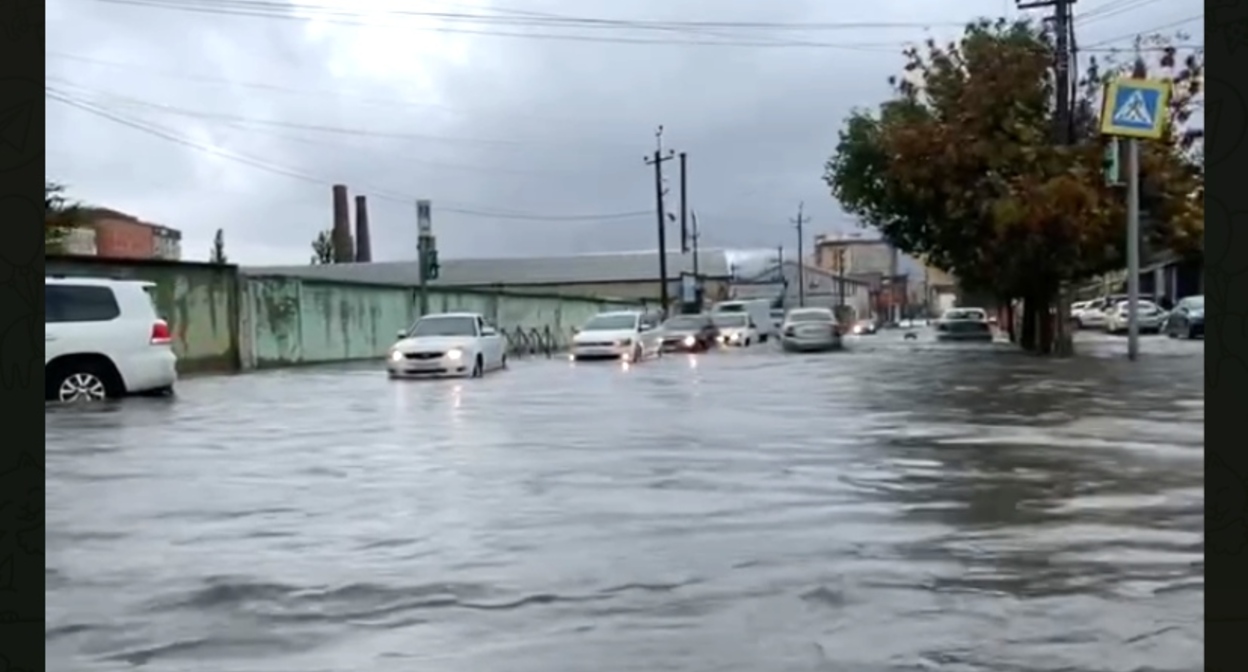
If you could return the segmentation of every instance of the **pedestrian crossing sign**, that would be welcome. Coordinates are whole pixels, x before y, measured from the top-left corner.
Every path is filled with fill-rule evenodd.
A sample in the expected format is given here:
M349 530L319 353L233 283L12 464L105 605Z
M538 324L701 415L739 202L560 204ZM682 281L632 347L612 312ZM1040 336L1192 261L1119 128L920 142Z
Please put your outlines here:
M1106 88L1101 119L1101 133L1105 135L1149 139L1159 139L1164 133L1169 104L1170 86L1168 82L1147 79L1121 78L1109 82Z

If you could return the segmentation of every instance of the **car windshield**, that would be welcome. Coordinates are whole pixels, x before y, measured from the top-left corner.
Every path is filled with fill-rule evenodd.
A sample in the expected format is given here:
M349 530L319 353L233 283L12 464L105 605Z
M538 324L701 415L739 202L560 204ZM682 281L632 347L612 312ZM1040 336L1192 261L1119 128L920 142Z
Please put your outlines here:
M949 320L974 320L981 321L987 318L982 311L970 309L964 310L952 310L947 312L944 319Z
M409 331L409 337L415 338L424 337L465 336L476 336L476 318L467 316L438 316L436 317L424 317L417 320Z
M636 315L628 314L609 314L597 316L588 321L582 331L626 330L635 329L637 325L638 319Z
M828 313L820 311L796 311L788 315L788 321L793 323L806 322L829 322L833 321L832 315Z
M662 325L669 330L695 330L700 329L706 326L708 322L707 318L703 316L683 316L671 318Z
M743 327L747 325L748 317L745 313L728 313L714 316L713 320L716 327L725 327L729 328L738 327Z

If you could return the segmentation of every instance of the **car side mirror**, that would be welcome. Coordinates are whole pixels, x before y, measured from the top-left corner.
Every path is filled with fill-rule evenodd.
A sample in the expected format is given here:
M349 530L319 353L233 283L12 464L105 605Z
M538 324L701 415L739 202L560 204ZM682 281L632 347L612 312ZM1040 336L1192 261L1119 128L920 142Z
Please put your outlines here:
M397 334L397 338L400 340L407 338L408 334L407 330L398 330Z

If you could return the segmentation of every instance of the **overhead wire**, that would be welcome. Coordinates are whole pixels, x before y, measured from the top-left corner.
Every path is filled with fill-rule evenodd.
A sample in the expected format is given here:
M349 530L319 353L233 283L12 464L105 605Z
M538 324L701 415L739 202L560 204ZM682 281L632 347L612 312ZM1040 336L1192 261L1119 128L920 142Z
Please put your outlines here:
M806 40L745 41L738 39L704 40L681 40L627 37L592 33L620 29L644 32L685 32L710 29L797 32L860 31L871 29L929 28L945 26L960 27L963 23L921 22L854 22L798 23L691 21L647 21L557 16L539 17L501 16L391 9L362 12L302 3L281 3L246 0L88 0L92 2L213 15L272 19L304 22L313 21L345 26L377 26L394 24L368 20L384 16L433 20L434 24L413 23L409 28L414 31L558 41L627 44L775 48L815 48L875 51L892 46L887 43L818 42ZM503 31L496 28L546 28L547 32ZM550 32L551 29L574 29L591 33ZM476 24L485 28L456 27Z
M330 186L336 182L327 178L194 140L178 132L119 113L55 88L45 85L45 96L52 100L109 121L181 146L241 164L265 172L320 186ZM642 210L626 212L570 215L558 214L523 213L512 211L448 203L439 207L439 211L464 215L497 219L558 222L589 221L609 221L653 216L653 210ZM365 190L381 199L406 204L414 203L417 197L385 189L377 189L364 185Z

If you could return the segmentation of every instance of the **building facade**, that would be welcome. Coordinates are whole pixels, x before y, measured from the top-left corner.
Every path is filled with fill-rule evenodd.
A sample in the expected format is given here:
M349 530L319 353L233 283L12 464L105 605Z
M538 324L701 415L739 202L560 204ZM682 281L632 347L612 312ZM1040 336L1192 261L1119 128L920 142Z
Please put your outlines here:
M107 258L128 259L154 259L181 260L181 231L144 221L135 216L105 208L94 208L86 211L87 226L94 231L94 255Z

